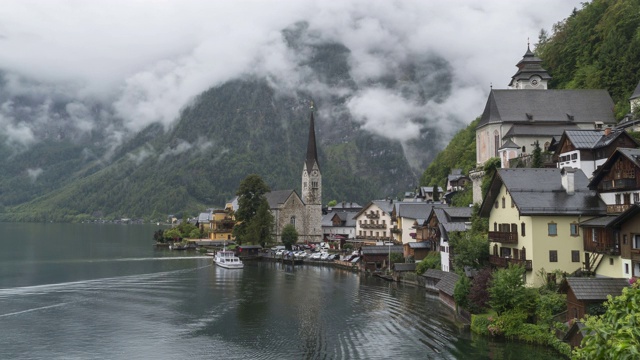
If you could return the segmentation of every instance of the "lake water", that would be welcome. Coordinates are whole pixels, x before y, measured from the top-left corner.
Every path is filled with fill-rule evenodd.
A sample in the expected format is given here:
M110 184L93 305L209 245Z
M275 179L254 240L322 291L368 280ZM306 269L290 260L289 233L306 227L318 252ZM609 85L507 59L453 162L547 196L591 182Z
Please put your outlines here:
M0 223L0 359L361 359L560 359L553 351L521 344L494 342L470 334L457 326L450 311L433 296L420 289L327 267L305 266L284 266L275 263L247 262L243 270L228 270L212 266L212 259L195 253L153 249L152 238L156 225L25 224Z

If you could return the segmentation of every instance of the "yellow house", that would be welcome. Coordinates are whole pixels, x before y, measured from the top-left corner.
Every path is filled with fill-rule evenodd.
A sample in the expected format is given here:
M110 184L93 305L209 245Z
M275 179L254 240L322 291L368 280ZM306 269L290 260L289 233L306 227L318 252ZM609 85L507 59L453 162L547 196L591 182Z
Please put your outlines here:
M232 208L227 205L227 208L223 210L214 210L211 215L210 226L209 238L212 240L234 240L232 233L234 227L236 223Z
M580 231L580 222L606 213L606 206L595 191L587 189L588 180L582 171L571 168L558 169L554 168L518 168L516 169L497 169L481 207L480 216L489 218L490 263L497 267L506 267L510 264L521 264L526 268L525 283L529 286L540 286L544 284L546 274L558 270L568 273L583 269L584 247ZM542 270L546 273L540 276Z

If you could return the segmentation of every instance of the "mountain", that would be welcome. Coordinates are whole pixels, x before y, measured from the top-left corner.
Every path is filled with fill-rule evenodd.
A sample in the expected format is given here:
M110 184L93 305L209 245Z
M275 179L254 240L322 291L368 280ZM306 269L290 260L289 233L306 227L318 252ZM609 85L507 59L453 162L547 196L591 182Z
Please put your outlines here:
M177 121L171 126L153 124L136 133L128 133L111 107L97 100L71 98L61 92L39 96L17 96L0 98L4 106L0 111L0 118L21 119L10 123L11 134L0 141L0 221L76 221L95 218L139 218L162 219L168 214L194 214L208 207L219 207L234 196L240 181L253 172L259 174L272 189L300 189L302 165L305 155L311 102L316 103L316 130L325 201L335 200L365 203L369 200L397 195L417 185L417 175L440 149L427 134L438 126L426 116L409 119L421 125L421 133L409 141L400 141L368 131L348 110L350 96L340 89L359 90L356 82L351 78L347 47L340 43L311 41L305 24L301 23L282 32L289 47L300 55L299 66L307 70L301 86L284 86L267 77L244 76L213 87L198 96L183 108ZM435 57L414 59L398 67L399 75L376 79L374 86L381 89L397 89L405 97L422 104L441 101L448 96L451 75L445 60ZM0 75L0 87L7 86L11 79ZM314 86L325 90L313 92Z

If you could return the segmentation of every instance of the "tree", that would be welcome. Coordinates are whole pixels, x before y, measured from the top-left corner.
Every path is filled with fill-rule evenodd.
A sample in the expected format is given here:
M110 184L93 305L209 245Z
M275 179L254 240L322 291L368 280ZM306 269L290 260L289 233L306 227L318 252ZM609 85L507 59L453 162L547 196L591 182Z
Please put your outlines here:
M538 139L533 143L534 149L532 153L532 168L540 168L542 165L542 151L540 147Z
M333 207L337 205L337 200L332 200L328 202L327 206L329 207Z
M286 224L283 229L281 236L282 242L288 250L291 250L292 246L293 245L297 242L298 238L298 233L293 224Z
M489 285L492 279L493 272L489 266L479 271L475 276L472 283L468 298L469 304L469 308L475 313L483 312L489 305L490 296L489 293Z
M264 245L272 242L272 232L274 224L274 219L269 208L267 200L263 199L254 217L248 222L247 229L244 238L241 238L239 242L240 244L244 243L255 244L259 243Z
M238 223L234 228L233 233L239 243L246 241L255 243L259 242L263 243L270 242L270 238L263 238L263 236L270 237L271 227L266 233L263 227L268 222L269 218L263 213L258 223L252 225L252 221L258 212L259 208L267 202L265 196L270 190L259 175L255 174L250 174L240 184L236 194L238 197L238 209L235 214L236 219ZM266 206L268 212L268 202ZM271 217L271 225L273 220Z
M510 264L508 268L500 269L494 272L493 277L490 283L489 292L490 297L489 304L499 315L507 311L512 310L521 309L524 303L528 303L526 298L528 293L525 287L523 278L525 271L523 266Z
M453 255L453 266L456 271L464 271L465 268L479 269L484 267L488 264L489 256L489 244L487 239L481 234L468 231L466 232L451 232L449 242L451 247L451 251Z
M457 305L465 309L469 309L469 301L468 299L471 287L471 282L469 278L463 274L459 278L455 285L454 290L454 299Z
M607 310L603 315L589 316L586 320L586 334L582 340L581 347L574 350L573 359L635 359L640 358L640 289L635 282L632 287L624 288L621 295L614 298L609 296L605 306Z

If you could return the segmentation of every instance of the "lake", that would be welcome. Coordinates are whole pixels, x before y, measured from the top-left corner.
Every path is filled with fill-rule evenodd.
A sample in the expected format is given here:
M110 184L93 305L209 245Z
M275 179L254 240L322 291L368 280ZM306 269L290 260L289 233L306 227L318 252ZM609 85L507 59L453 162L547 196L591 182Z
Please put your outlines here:
M451 311L425 290L328 267L304 265L295 267L265 262L247 262L243 270L228 270L213 266L211 258L191 252L154 249L152 237L157 225L79 224L30 224L0 223L0 359L395 359L561 359L552 350L517 343L497 342L470 334L457 325Z

